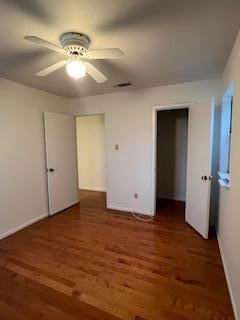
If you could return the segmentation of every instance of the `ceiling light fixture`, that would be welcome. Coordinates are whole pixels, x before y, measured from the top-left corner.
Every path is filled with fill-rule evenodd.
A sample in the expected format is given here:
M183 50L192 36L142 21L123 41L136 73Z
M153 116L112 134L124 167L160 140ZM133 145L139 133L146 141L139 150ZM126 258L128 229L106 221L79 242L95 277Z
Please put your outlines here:
M60 40L61 46L58 46L36 36L29 35L24 37L24 39L42 47L47 48L60 54L65 55L65 59L58 62L36 73L36 76L40 77L44 77L52 73L65 66L67 74L71 77L78 79L85 76L85 72L98 83L103 83L107 81L107 77L97 68L92 64L85 60L108 59L116 59L123 58L124 54L121 50L117 48L113 48L89 50L90 43L90 39L87 35L75 32L68 32L61 35Z
M84 77L86 74L86 68L83 62L78 60L71 60L66 66L66 70L68 75L73 78L76 79L78 79Z

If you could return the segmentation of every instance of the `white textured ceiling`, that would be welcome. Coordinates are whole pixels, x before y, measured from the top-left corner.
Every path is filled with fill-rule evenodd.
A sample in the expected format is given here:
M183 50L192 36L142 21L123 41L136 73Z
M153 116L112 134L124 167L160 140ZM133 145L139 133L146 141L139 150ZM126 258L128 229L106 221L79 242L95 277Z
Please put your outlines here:
M50 92L69 97L73 97L141 88L205 79L215 78L221 75L240 26L240 0L86 0L0 0L0 76ZM56 53L33 45L22 38L26 35L35 35L59 45L59 38L61 34L68 31L74 31L84 33L91 37L91 49L118 47L125 52L126 56L123 60L92 61L94 65L98 67L109 79L106 83L98 84L89 77L76 81L69 78L66 74L65 69L60 70L44 78L38 78L33 74L63 58ZM130 81L134 84L131 88L124 89L112 88L117 83Z

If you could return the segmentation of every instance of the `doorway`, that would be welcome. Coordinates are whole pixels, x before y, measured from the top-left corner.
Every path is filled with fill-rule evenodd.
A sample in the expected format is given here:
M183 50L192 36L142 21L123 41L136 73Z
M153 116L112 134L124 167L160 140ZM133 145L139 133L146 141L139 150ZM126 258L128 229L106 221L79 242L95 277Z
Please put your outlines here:
M84 205L84 201L89 202L93 195L95 199L99 197L99 201L106 203L106 172L105 141L105 118L103 114L97 114L99 115L82 116L76 118L77 143L78 165L78 183L79 187L81 204Z
M187 155L188 133L188 108L180 108L182 109L160 110L157 111L156 127L157 125L156 150L156 214L161 214L169 212L175 212L181 214L184 220L186 195L187 165Z

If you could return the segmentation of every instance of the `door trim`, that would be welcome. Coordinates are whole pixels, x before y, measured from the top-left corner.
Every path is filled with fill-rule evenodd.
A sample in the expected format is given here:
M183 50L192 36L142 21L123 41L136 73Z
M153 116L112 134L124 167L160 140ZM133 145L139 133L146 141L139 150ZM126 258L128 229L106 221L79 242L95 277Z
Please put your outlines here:
M157 112L160 111L168 110L183 109L188 109L192 107L192 106L196 104L196 102L192 101L188 102L184 102L175 104L157 105L152 106L152 153L151 151L152 157L152 179L151 183L152 187L152 204L151 206L152 210L151 210L153 217L156 213L156 182L157 152L156 153L157 145Z

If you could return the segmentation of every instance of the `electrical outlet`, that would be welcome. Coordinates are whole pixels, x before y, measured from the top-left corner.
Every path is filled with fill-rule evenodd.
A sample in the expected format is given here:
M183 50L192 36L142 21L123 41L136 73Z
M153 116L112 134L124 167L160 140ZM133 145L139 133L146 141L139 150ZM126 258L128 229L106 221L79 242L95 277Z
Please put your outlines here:
M134 193L134 198L137 199L138 199L138 193Z
M117 144L115 144L115 150L119 150L119 145Z

